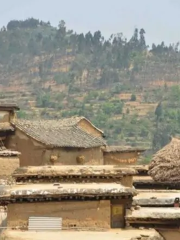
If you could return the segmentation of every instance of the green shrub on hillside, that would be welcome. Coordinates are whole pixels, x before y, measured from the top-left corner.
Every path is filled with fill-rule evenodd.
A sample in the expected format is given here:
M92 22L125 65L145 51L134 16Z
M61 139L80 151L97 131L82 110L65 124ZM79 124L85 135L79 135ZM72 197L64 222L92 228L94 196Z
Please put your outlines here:
M132 101L136 101L136 96L137 95L133 94L132 93L130 101L131 100Z

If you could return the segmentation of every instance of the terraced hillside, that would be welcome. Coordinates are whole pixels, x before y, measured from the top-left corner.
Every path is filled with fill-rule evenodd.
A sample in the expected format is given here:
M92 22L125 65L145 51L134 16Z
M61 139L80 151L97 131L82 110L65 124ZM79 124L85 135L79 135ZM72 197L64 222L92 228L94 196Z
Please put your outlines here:
M67 29L64 21L60 21L59 28L54 28L49 24L32 18L24 21L11 21L6 28L2 28L0 34L0 102L16 102L22 107L18 117L27 118L55 118L68 117L74 115L83 115L90 119L96 125L104 130L109 144L136 145L158 149L169 141L169 136L179 133L180 115L178 108L180 101L180 54L178 50L178 44L167 47L164 43L153 45L150 51L146 45L144 29L135 29L131 39L127 41L122 34L113 35L106 41L99 30L95 33L79 34Z

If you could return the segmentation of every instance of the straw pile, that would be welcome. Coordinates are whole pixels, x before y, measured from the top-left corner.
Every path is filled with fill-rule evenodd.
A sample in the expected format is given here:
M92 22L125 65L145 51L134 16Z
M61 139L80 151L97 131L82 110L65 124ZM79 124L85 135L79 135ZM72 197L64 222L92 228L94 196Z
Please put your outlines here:
M152 161L149 166L149 170L148 174L156 181L161 182L180 182L180 139L176 138L172 138L171 142L155 154Z

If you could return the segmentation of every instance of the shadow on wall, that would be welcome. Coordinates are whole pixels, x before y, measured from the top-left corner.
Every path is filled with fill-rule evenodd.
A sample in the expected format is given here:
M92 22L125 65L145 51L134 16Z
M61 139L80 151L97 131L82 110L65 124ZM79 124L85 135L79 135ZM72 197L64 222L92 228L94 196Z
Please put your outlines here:
M162 237L166 240L179 240L180 238L180 230L176 229L168 229L166 230L158 230L158 231Z

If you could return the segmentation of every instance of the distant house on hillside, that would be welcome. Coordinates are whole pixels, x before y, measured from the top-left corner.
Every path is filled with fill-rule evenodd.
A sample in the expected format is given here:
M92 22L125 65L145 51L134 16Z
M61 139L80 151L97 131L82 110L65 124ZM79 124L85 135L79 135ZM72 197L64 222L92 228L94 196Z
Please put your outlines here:
M17 150L21 152L20 161L20 166L27 166L52 165L74 165L78 164L91 165L96 165L103 164L103 154L102 147L106 145L106 143L103 137L103 132L94 126L90 121L83 117L72 117L72 118L57 120L38 120L34 121L26 120L17 120L12 121L12 125L15 129L15 135L8 138L7 145L11 148Z

